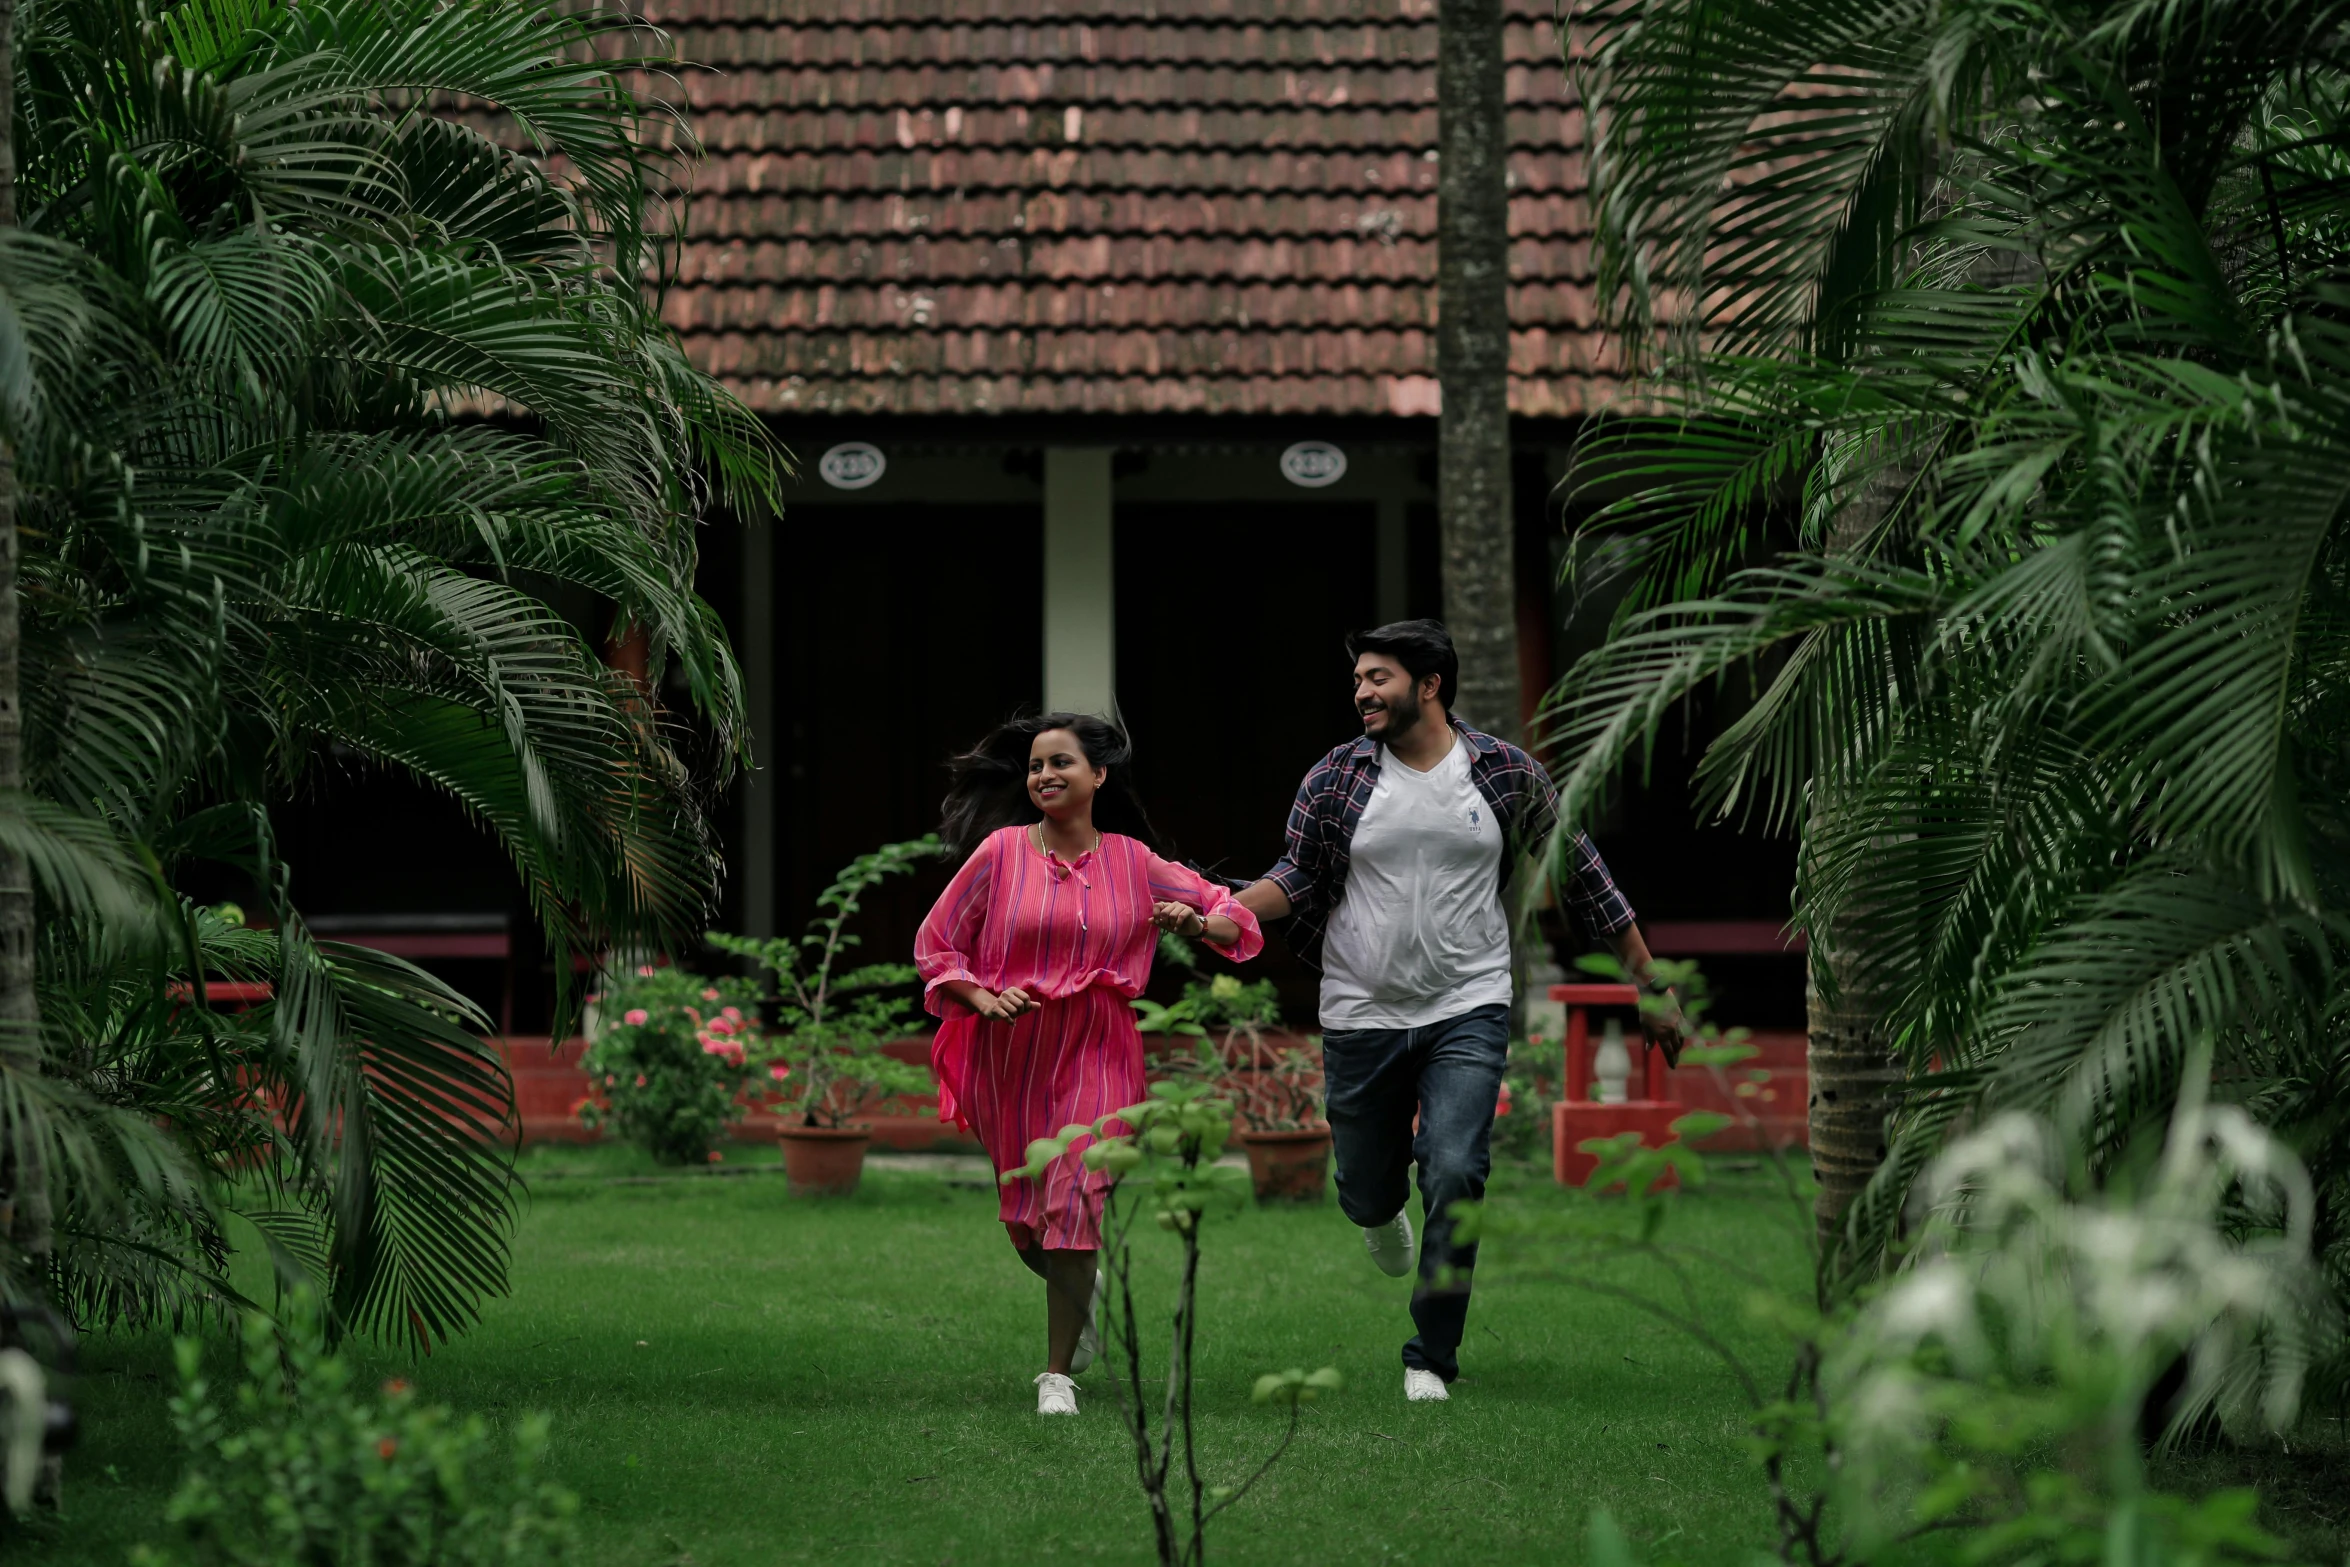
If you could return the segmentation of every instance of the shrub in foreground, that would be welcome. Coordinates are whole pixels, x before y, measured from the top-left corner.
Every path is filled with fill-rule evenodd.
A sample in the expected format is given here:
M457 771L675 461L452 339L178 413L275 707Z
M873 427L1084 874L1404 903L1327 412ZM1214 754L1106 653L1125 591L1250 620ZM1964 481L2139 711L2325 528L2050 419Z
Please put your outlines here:
M326 1351L314 1308L300 1300L284 1328L255 1313L244 1330L245 1381L227 1406L203 1371L199 1345L183 1338L176 1346L181 1385L171 1409L187 1458L183 1478L165 1513L165 1540L134 1550L134 1567L309 1567L320 1562L372 1567L545 1567L568 1557L577 1498L541 1476L548 1428L544 1416L528 1416L504 1443L475 1415L458 1421L444 1407L421 1403L408 1383L395 1379L373 1389L360 1389L346 1361Z

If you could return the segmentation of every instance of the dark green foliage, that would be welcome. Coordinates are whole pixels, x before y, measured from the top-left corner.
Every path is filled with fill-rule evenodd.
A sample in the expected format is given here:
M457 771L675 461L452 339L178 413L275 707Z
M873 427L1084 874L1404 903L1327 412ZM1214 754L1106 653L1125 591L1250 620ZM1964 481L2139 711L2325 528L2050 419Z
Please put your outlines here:
M1825 1264L1833 1281L1876 1269L1916 1176L1955 1129L2005 1106L2050 1113L2101 1170L2166 1120L2190 1049L2214 1047L2214 1087L2302 1148L2326 1197L2319 1243L2339 1283L2350 1282L2350 1128L2340 1108L2350 1065L2334 970L2350 949L2350 518L2350 164L2341 155L2350 13L2331 3L1717 4L1605 4L1584 11L1609 306L1658 376L1648 418L1619 420L1583 450L1581 478L1609 489L1595 528L1627 531L1644 572L1635 612L1548 704L1571 810L1581 808L1686 696L1723 684L1731 717L1698 769L1710 802L1759 823L1805 820L1799 918L1888 1004L1884 1024L1910 1074L1888 1161ZM1772 520L1797 546L1766 569L1736 569Z
M543 1477L548 1432L544 1417L525 1417L508 1443L495 1440L480 1415L456 1418L445 1408L423 1404L403 1379L367 1391L343 1359L327 1353L312 1302L292 1311L286 1329L256 1314L247 1318L244 1340L245 1381L228 1407L204 1374L200 1346L188 1339L176 1345L181 1384L171 1411L185 1453L186 1471L165 1512L166 1539L133 1551L135 1567L309 1567L321 1563L395 1567L541 1567L567 1558L578 1504L573 1494Z
M0 237L0 430L19 463L27 797L0 810L41 877L43 1073L0 1072L0 1141L46 1149L60 1216L49 1282L90 1319L177 1313L212 1300L225 1211L243 1208L273 1241L283 1275L320 1284L331 1322L426 1347L463 1328L505 1278L511 1091L462 999L406 963L311 941L264 810L328 766L399 770L457 799L509 853L567 983L572 952L653 946L698 930L717 874L702 794L662 713L596 655L606 616L649 634L657 689L686 691L723 770L739 752L737 674L713 611L692 592L696 524L713 498L770 499L779 456L754 419L686 365L640 281L651 258L655 155L613 62L657 51L659 39L601 14L494 0L29 0L18 8L16 134L23 230ZM166 878L200 861L236 867L259 892L252 930L181 905ZM226 1019L187 995L206 975L271 984L271 1003ZM25 1288L28 1259L0 1254L0 1278ZM555 610L556 597L595 610L585 627Z

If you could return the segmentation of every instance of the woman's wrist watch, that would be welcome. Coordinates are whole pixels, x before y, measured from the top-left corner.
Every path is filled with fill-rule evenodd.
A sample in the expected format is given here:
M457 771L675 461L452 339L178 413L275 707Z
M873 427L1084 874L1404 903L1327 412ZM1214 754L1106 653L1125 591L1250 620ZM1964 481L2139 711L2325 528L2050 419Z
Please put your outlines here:
M1196 929L1193 935L1199 939L1206 939L1207 915L1202 911L1196 909L1191 911L1196 922Z

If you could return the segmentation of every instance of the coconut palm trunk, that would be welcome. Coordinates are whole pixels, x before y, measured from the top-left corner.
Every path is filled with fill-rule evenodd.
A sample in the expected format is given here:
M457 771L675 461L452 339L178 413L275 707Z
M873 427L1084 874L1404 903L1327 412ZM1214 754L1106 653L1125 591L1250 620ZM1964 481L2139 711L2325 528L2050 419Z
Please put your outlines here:
M7 1052L9 1070L30 1075L40 1068L39 1018L35 988L34 904L28 864L21 853L0 847L0 1051ZM0 436L0 791L15 792L22 784L22 720L19 688L18 541L16 523L17 486L13 446ZM36 1148L16 1135L0 1154L0 1191L4 1191L9 1238L22 1254L39 1258L50 1250L51 1217L44 1171ZM0 0L0 234L16 228L13 126L13 28L17 0Z
M1836 1270L1835 1257L1845 1215L1887 1157L1889 1121L1903 1074L1883 1021L1890 1010L1885 965L1870 961L1869 944L1896 911L1847 904L1806 930L1812 954L1807 1000L1808 1141L1816 1181L1815 1218L1823 1296ZM1914 475L1914 470L1900 465L1880 470L1842 509L1827 540L1831 554L1861 551ZM1815 772L1805 834L1807 847L1830 839L1837 813L1843 808L1830 767Z
M1461 659L1455 709L1487 731L1515 741L1521 732L1508 416L1508 275L1507 130L1503 44L1504 22L1500 0L1442 0L1439 7L1438 370L1442 393L1439 451L1444 614Z

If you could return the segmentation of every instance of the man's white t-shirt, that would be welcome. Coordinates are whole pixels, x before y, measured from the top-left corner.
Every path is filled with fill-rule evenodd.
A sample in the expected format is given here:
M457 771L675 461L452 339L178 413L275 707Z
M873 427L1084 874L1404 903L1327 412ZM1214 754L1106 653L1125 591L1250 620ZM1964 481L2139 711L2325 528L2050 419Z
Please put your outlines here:
M1377 784L1353 835L1344 893L1325 933L1319 1022L1325 1031L1415 1028L1488 1004L1512 1000L1512 974L1508 927L1499 892L1502 827L1470 776L1470 746L1456 736L1446 755L1426 773L1414 771L1382 746Z

